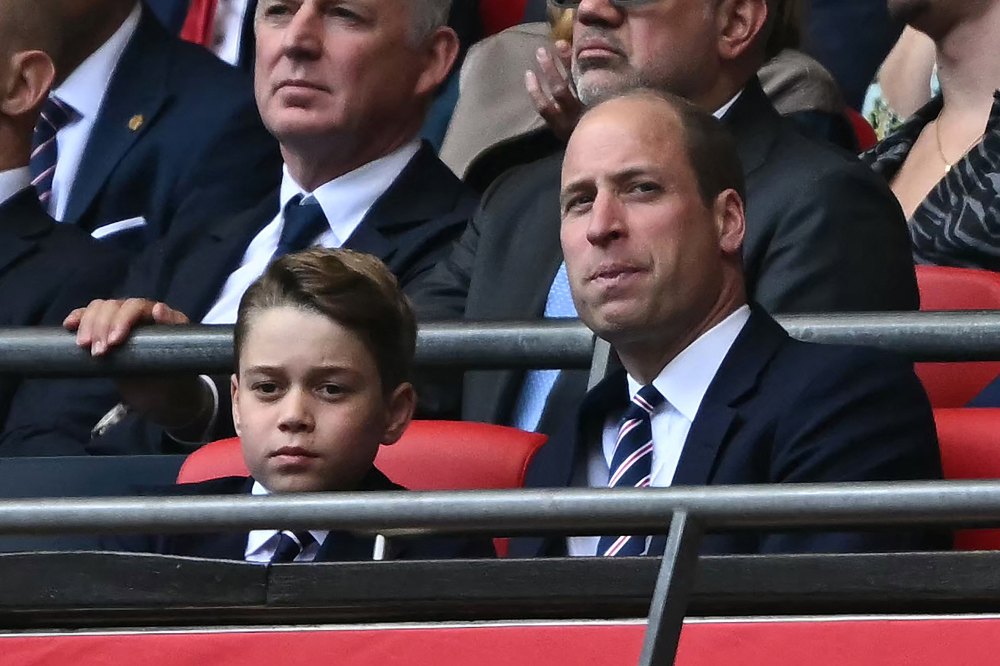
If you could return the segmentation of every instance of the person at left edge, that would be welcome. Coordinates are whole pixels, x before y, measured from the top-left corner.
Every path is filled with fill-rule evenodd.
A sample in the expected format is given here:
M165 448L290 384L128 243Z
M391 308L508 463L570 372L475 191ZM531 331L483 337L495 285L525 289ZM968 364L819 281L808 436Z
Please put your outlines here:
M281 177L278 145L266 131L253 102L251 81L246 74L225 65L201 48L169 35L143 3L131 0L51 0L63 46L55 58L58 79L36 129L36 147L55 128L57 150L34 155L31 173L44 207L56 220L77 226L100 239L137 252L168 233L194 211L219 217L245 209L277 185Z

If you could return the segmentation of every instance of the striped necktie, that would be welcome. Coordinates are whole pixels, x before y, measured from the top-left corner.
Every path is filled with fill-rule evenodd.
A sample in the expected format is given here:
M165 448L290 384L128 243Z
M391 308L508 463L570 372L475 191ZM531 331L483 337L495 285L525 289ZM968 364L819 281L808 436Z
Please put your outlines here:
M274 554L271 558L270 563L288 563L292 562L310 545L316 541L309 531L282 531L280 535Z
M58 157L57 133L80 116L77 111L54 96L50 96L43 105L40 117L34 130L32 151L30 163L32 182L36 189L40 202L49 209L55 170Z
M651 481L653 450L651 420L652 412L666 400L652 384L641 388L632 399L621 420L610 466L609 488L637 487L648 487ZM635 556L645 554L647 537L639 536L601 536L596 553L602 556Z

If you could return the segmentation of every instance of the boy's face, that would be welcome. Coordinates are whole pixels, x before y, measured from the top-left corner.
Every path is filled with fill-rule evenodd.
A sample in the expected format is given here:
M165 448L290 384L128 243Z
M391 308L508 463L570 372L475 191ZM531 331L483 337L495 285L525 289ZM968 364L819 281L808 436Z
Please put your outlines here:
M241 352L239 373L232 378L233 415L247 465L256 480L271 492L300 492L354 489L370 468L380 444L393 444L402 434L410 420L415 402L412 386L403 383L387 396L383 392L375 360L357 334L316 312L285 306L253 312Z

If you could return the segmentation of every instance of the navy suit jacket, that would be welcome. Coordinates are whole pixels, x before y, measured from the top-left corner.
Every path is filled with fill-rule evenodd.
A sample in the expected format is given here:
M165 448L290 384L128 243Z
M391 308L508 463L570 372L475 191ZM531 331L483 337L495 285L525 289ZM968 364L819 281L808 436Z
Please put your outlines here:
M344 247L372 254L380 258L397 277L404 289L446 255L476 206L477 196L457 179L425 144L370 210ZM0 455L57 455L155 453L169 452L174 443L164 439L162 430L132 415L98 439L90 440L90 429L120 398L112 380L37 380L12 407L7 428L0 439ZM119 297L141 297L162 301L187 315L194 322L200 321L214 304L230 274L238 267L251 240L279 213L277 190L252 209L234 217L206 223L203 229L172 237L150 249L136 261ZM225 404L220 408L218 438L231 434L231 423ZM228 389L223 389L219 398L228 399Z
M247 532L148 535L125 535L102 538L103 550L153 553L230 560L244 560L248 537ZM495 557L495 552L491 541L487 539L471 539L456 537L425 536L413 538L389 540L393 559L446 559ZM313 561L322 562L371 560L374 548L374 537L357 535L342 531L333 531L328 535ZM148 493L164 496L250 495L254 479L245 477L224 477L203 482L162 487ZM393 483L378 470L373 467L358 490L365 491L406 491L403 487Z
M914 480L941 478L940 458L930 404L909 362L875 349L794 341L770 316L756 308L711 382L691 427L673 479L674 486L737 484ZM568 487L575 469L591 447L599 446L606 417L619 415L629 401L625 373L620 369L588 392L577 418L539 450L528 472L526 485L533 487ZM947 547L946 539L922 533L886 529L864 533L811 533L764 534L749 532L708 535L703 542L704 553L862 552ZM565 539L524 538L512 540L511 554L519 556L565 553Z
M206 50L169 35L148 9L144 9L138 28L128 44L113 75L71 188L63 221L90 232L115 222L143 216L147 226L109 236L108 240L135 252L165 235L179 221L193 218L193 214L224 216L249 208L280 183L281 159L276 140L263 127L254 100L251 81L247 75L226 65Z
M0 205L0 326L59 325L70 310L85 305L92 299L109 296L125 276L128 255L112 247L102 245L80 230L66 225L57 225L40 206L35 189L29 186ZM5 421L9 407L21 382L18 377L0 376L0 428Z

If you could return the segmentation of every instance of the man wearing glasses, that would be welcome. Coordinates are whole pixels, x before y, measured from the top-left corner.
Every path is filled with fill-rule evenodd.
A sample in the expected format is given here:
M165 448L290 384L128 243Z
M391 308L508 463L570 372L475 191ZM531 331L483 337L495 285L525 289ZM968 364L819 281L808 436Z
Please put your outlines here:
M755 74L763 63L770 13L769 0L558 0L553 6L575 9L572 78L583 104L591 105L608 95L641 85L680 95L723 120L736 137L747 185L747 217L743 259L749 296L771 313L916 309L918 300L905 223L889 188L852 157L801 136L779 116L762 91ZM576 316L568 291L559 240L558 199L562 154L504 173L485 194L480 211L449 258L442 262L413 290L414 302L422 318L517 319ZM464 376L462 418L515 425L550 433L578 402L584 390L585 372L476 372ZM442 409L455 406L444 391L427 407Z

